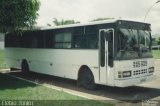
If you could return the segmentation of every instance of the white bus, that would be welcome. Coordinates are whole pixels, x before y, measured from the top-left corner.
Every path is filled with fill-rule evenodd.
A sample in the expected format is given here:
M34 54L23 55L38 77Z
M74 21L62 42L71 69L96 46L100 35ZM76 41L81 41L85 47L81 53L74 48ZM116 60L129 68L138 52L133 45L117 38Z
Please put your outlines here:
M18 35L15 33L7 33L5 36L5 44L6 62L11 68L15 68L20 69L25 72L29 70L38 73L46 74L65 78L77 80L77 83L88 89L93 89L95 86L95 84L110 85L108 86L126 87L131 86L145 82L151 81L155 78L154 71L154 61L151 50L151 33L150 24L138 22L123 20L108 20L102 21L92 22L88 24L81 24L67 25L58 27L42 29L38 30L32 30L24 31L22 35Z

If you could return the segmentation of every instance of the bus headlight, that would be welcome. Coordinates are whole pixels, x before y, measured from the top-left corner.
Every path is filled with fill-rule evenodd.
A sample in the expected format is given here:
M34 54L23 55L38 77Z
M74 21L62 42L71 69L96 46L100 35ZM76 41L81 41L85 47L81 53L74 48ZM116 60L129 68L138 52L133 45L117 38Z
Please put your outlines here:
M154 67L150 67L149 69L148 67L148 73L153 73L154 71Z
M118 78L122 78L131 77L131 71L119 71L118 74Z
M123 74L123 78L127 77L131 77L131 71L124 71Z

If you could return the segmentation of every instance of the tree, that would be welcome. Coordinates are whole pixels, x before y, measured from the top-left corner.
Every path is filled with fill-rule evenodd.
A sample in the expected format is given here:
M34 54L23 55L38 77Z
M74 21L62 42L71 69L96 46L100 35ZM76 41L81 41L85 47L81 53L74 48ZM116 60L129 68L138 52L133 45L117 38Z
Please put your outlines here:
M39 0L0 0L0 32L15 31L25 28L30 28L37 23L35 22L37 21L35 21L38 15L37 10L38 12L40 4Z
M158 37L157 40L157 44L160 45L160 37Z
M54 25L58 26L63 25L76 24L81 22L77 22L73 20L65 20L63 19L59 21L58 19L54 18L53 22L54 24Z
M96 18L98 19L91 20L91 22L98 21L106 20L113 19L115 18Z

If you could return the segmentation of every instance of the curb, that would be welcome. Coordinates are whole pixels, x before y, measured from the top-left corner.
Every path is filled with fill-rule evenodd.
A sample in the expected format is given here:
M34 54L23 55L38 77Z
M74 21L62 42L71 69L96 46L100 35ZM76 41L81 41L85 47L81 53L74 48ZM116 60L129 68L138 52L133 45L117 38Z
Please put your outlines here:
M10 71L10 69L0 69L0 71Z

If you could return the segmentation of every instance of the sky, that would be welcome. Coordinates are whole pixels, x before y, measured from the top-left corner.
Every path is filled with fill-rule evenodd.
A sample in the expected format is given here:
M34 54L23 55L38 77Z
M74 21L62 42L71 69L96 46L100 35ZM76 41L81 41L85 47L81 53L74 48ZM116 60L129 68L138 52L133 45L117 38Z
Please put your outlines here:
M160 2L156 4L157 0L40 0L41 4L39 12L38 10L39 16L37 20L37 24L40 26L45 26L48 24L52 24L53 26L53 19L56 18L60 20L63 19L72 19L76 21L80 21L81 23L90 21L97 18L111 18L133 20L137 21L144 22L145 15L151 6L153 6L151 10L149 12L145 20L145 22L150 23L151 25L152 30L152 34L160 34Z

